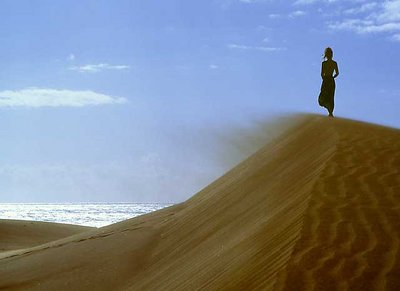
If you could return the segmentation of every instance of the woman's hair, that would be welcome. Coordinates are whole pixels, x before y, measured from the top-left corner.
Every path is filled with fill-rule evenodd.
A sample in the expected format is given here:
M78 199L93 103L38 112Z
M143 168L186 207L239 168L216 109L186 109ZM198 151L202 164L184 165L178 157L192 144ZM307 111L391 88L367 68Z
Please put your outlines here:
M324 52L323 58L327 60L328 59L332 59L333 57L333 50L329 47L327 47Z

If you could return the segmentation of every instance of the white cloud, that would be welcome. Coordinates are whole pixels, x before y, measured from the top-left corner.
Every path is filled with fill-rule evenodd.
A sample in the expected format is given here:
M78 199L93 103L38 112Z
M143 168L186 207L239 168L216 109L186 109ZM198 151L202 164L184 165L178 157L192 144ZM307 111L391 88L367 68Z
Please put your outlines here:
M247 4L253 3L257 3L268 2L271 0L239 0L239 2L244 3L249 3Z
M112 104L119 104L127 102L126 98L119 97L115 97L87 90L83 91L61 90L41 88L26 88L28 89L16 90L10 90L0 91L0 107L14 107L18 106L29 107L59 107L63 106L70 107L77 107Z
M400 42L400 34L395 34L394 35L393 34L391 38L393 41Z
M400 31L400 23L393 22L389 23L377 24L373 21L365 20L353 19L350 19L335 23L329 25L330 28L336 30L345 30L354 31L358 33L368 33L387 32Z
M343 12L346 14L358 14L368 12L378 7L378 3L376 2L368 2L370 3L365 3L360 6L355 7L347 9Z
M71 53L68 57L68 60L72 61L75 60L75 55Z
M271 19L277 19L282 17L282 15L280 14L272 13L267 16Z
M400 21L400 0L394 0L390 1L385 1L382 5L382 12L377 15L376 18L379 22L385 22Z
M296 10L298 11L294 11L290 13L289 13L288 17L291 18L299 17L302 16L306 15L306 12L301 10Z
M324 3L328 4L337 3L342 3L346 2L359 3L365 2L367 0L298 0L293 3L296 5L310 5L316 3Z
M293 4L297 5L306 4L304 5L310 4L312 4L319 1L317 0L298 0Z
M209 65L209 69L215 70L219 68L219 66L214 64L210 64L212 65Z
M294 18L306 15L306 12L301 10L298 10L291 12L287 14L272 13L267 16L271 19L291 18Z
M380 3L374 2L366 3L358 7L352 8L345 11L348 14L355 14L366 13L368 14L358 18L344 19L327 25L333 30L343 30L352 31L360 34L371 33L394 33L391 38L396 40L396 36L400 30L400 0L387 0Z
M106 70L125 70L130 68L130 66L126 65L112 65L105 63L101 63L99 64L89 64L87 65L70 67L69 69L72 70L81 72L86 73L95 73L100 72Z
M243 50L253 50L267 52L269 52L282 51L287 49L283 47L274 47L256 46L251 46L235 44L230 44L229 43L228 48L232 49Z

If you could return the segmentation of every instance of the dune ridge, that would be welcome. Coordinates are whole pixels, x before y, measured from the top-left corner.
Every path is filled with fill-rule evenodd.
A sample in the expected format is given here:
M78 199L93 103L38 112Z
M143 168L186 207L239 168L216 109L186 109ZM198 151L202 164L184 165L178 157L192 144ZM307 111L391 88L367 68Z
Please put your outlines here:
M187 201L159 211L102 228L82 233L34 247L0 253L0 289L29 290L398 290L400 286L398 275L400 270L399 238L400 224L400 130L341 119L333 119L310 115L286 132Z
M349 128L346 121L339 120L335 122L339 128L339 139L335 153L327 163L311 194L310 204L304 216L303 228L277 290L354 290L400 290L400 279L397 278L400 271L399 236L400 226L400 135L398 131L377 126L357 124L356 128Z
M31 247L43 244L49 242L93 229L92 227L81 226L65 224L33 221L2 219L0 221L0 252L13 250Z

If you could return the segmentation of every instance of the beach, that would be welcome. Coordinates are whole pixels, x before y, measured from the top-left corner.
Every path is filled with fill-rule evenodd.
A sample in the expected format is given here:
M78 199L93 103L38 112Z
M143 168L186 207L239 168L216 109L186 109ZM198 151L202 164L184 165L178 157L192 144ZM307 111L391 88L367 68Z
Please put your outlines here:
M186 201L157 211L100 228L92 228L48 223L1 220L0 289L5 290L400 290L400 254L399 250L400 228L400 130L351 120L307 114L289 129L211 184Z

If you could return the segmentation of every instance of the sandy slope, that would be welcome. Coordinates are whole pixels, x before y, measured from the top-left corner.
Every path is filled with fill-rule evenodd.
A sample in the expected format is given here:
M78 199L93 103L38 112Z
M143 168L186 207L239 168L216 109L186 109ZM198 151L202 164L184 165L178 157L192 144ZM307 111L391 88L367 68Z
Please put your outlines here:
M184 203L146 215L96 230L83 233L33 248L0 254L0 289L77 290L255 290L400 290L400 254L399 250L400 210L400 131L351 121L314 116L310 116L302 122Z
M2 219L0 222L0 252L5 251L18 249L31 247L39 245L72 235L92 229L91 227L85 227L73 225L32 221L14 220Z

